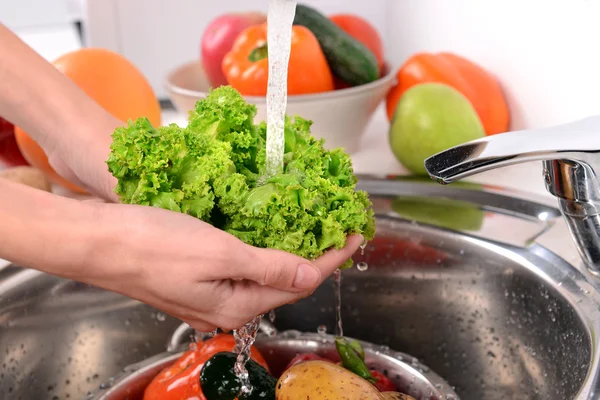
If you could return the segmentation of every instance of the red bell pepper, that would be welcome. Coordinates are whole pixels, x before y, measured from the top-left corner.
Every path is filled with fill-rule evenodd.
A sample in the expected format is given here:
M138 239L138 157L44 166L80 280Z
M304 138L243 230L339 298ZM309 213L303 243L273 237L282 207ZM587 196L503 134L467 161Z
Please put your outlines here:
M147 387L145 391L143 400L180 400L185 399L202 400L206 400L202 392L199 379L200 373L205 362L209 360L212 356L220 352L232 352L235 346L235 340L233 336L229 334L220 334L208 340L191 345L189 350L182 355L177 361L160 372ZM268 365L258 350L253 345L251 348L251 358L259 364L268 370Z

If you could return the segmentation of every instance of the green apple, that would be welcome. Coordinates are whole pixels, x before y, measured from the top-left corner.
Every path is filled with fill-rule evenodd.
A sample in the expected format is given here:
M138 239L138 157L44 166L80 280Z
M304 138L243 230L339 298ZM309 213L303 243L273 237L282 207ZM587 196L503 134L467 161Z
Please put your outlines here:
M485 133L483 126L475 110L467 98L455 89L445 84L433 83L425 83L414 86L405 92L399 101L389 130L389 140L392 150L399 162L414 174L427 174L424 164L425 159L444 150L466 142L484 137Z

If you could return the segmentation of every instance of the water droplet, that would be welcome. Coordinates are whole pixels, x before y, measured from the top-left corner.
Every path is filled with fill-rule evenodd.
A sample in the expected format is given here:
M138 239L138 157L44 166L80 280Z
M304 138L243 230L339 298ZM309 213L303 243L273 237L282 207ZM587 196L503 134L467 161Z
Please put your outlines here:
M157 312L156 316L156 320L158 320L160 322L164 322L166 320L166 316L165 314L161 312Z
M368 269L368 264L365 262L359 262L357 265L357 269L362 272L367 271Z
M324 325L319 325L317 329L317 333L321 335L325 335L327 332L327 327Z
M367 243L366 241L364 242L360 245L361 256L364 256L366 245L367 247Z
M271 310L269 313L269 321L272 323L274 323L276 318L275 310Z

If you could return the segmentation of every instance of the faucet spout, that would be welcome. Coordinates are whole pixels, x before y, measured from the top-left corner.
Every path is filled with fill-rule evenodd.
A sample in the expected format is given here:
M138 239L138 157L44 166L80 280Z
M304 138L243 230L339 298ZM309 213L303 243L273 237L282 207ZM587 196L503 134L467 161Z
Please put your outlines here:
M576 162L585 162L586 154L599 152L598 136L600 132L600 116L587 118L573 123L544 128L515 131L490 136L454 147L425 159L425 167L431 178L441 183L446 184L486 171L514 164L532 161L544 161L566 159L570 159Z
M544 168L544 178L547 190L558 199L559 207L568 225L574 240L585 263L594 274L600 276L600 182L598 176L600 172L600 115L571 123L545 128L515 131L487 137L454 147L432 156L425 160L425 167L432 179L444 185L486 171L514 164L532 161L542 161Z

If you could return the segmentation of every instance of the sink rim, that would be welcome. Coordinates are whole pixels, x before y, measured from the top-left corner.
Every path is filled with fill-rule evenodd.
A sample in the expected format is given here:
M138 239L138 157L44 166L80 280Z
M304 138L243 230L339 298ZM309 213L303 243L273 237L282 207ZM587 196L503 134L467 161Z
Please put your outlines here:
M555 248L546 246L536 240L527 247L517 247L476 237L468 232L458 231L457 235L495 252L502 251L507 258L519 257L518 264L531 264L529 270L535 273L548 271L548 267L538 267L536 263L539 259L545 260L549 265L556 265L550 270L559 272L554 274L541 274L541 279L556 291L576 313L585 330L590 348L591 359L585 361L590 365L575 399L591 399L600 392L600 354L598 350L600 326L600 280L587 272L581 265L568 261L573 257L578 257L575 246ZM530 196L524 193L515 198L515 192L495 187L483 187L475 191L458 186L442 186L432 182L419 182L401 179L363 177L359 178L358 189L366 190L373 196L384 197L407 196L407 193L445 197L470 198L482 203L495 203L494 209L525 219L535 219L539 217L540 210L548 212L552 223L549 230L567 226L556 208L537 200L526 200ZM21 279L34 279L43 273L26 269L0 267L0 286L5 292L19 286ZM420 223L425 229L442 230L442 228ZM565 242L571 243L571 237L565 237ZM382 217L388 218L389 214Z
M367 191L371 195L387 197L406 196L408 186L412 195L430 195L453 199L472 201L475 194L474 204L485 205L491 203L496 211L525 219L548 222L548 226L528 246L520 247L478 237L469 232L455 230L456 233L484 248L510 259L538 276L564 299L575 312L584 327L590 346L589 368L575 399L580 400L594 399L600 391L600 337L600 279L589 272L584 266L570 235L565 240L566 244L552 247L545 245L538 240L550 231L567 227L558 207L550 205L551 199L542 199L537 195L516 191L494 186L478 185L477 189L463 186L458 183L448 186L410 176L402 177L396 176L390 177L360 176L357 185L358 189ZM547 266L543 267L536 265L533 257L547 261ZM447 229L420 223L425 229L443 230ZM557 274L551 275L547 273L553 265ZM574 259L581 261L576 263L566 261ZM400 215L391 217L403 219ZM563 276L560 271L567 272ZM389 214L383 217L391 218Z

